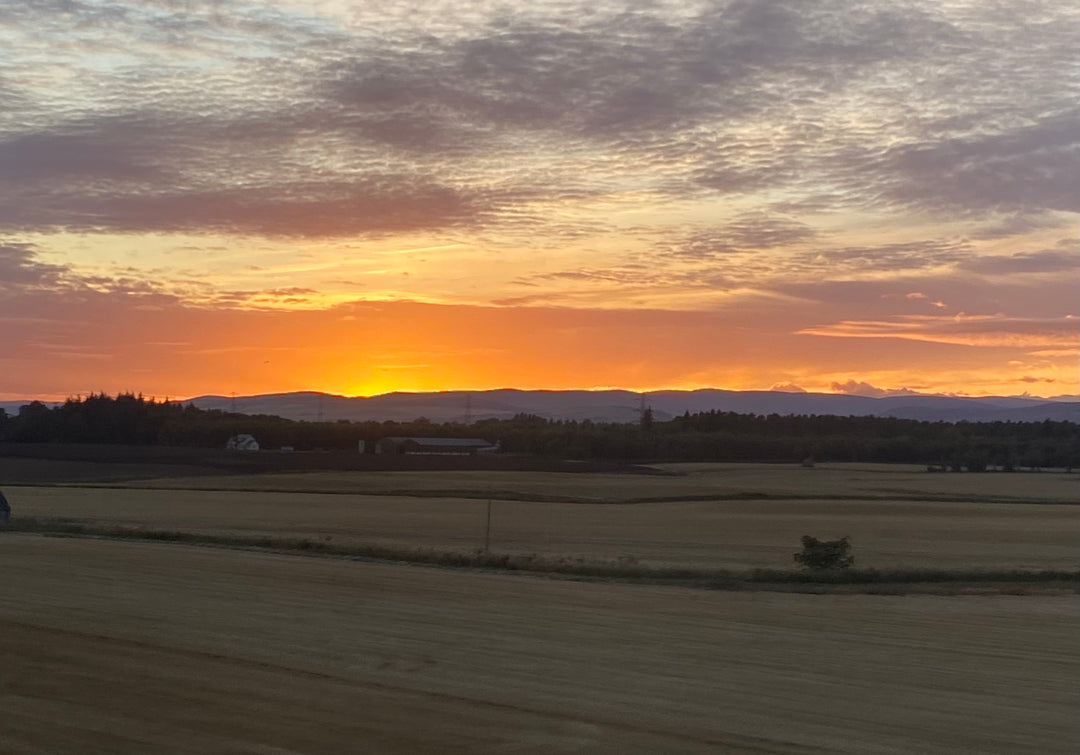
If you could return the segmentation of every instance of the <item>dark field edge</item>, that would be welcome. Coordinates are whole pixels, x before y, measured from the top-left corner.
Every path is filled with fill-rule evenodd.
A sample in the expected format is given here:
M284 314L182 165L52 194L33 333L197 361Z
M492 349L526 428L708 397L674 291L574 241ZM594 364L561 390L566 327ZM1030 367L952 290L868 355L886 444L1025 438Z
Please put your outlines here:
M197 476L208 474L255 474L279 472L325 471L538 471L580 473L610 473L678 477L678 473L662 470L643 463L608 460L565 460L522 454L501 453L466 456L369 454L338 450L283 453L270 450L246 452L214 448L98 444L0 443L0 464L21 461L73 465L77 474L84 474L89 467L96 467L101 474L126 478L139 473L137 467L146 466L153 468L154 476L163 476L162 468L177 468L177 474ZM63 468L50 471L63 473Z
M293 555L345 558L355 560L534 575L723 590L775 590L805 592L864 592L886 594L925 592L927 586L940 586L945 594L959 591L1025 593L1023 586L1053 587L1073 592L1080 591L1080 571L1044 570L950 570L907 568L895 569L797 570L764 569L742 570L703 570L647 566L628 559L605 561L553 557L534 554L503 554L481 550L463 552L397 548L374 545L336 545L326 540L261 536L218 535L192 532L96 525L74 518L24 518L11 521L0 532L32 533L51 536L97 538L183 544L254 550Z
M277 494L299 494L370 497L455 498L470 500L514 501L518 502L617 505L743 501L758 501L897 502L1002 504L1080 506L1080 500L984 495L946 495L894 493L886 495L862 494L767 493L756 491L741 491L728 493L608 498L554 495L497 489L487 490L452 489L422 490L399 489L349 490L293 487L231 487L190 485L174 486L140 484L140 479L129 483L121 481L92 482L5 482L7 488L31 487L88 488L92 489Z

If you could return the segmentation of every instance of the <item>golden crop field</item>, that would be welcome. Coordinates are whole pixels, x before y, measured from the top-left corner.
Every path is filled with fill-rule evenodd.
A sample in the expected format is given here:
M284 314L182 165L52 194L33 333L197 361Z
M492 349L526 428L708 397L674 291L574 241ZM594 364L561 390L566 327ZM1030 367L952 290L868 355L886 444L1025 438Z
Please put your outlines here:
M884 496L933 499L1010 499L1020 502L1044 501L1077 502L1080 498L1080 475L1059 471L979 474L927 473L925 467L910 465L820 464L812 468L778 464L715 464L655 464L664 475L497 471L387 472L316 472L157 478L126 483L138 487L184 488L378 494L437 494L605 502L623 502L652 498L671 500L683 497L762 495L880 498Z
M986 474L930 474L912 467L840 465L810 469L772 465L679 465L680 476L488 472L357 472L143 480L125 489L96 487L11 487L7 492L18 515L85 519L98 524L210 534L304 538L341 545L371 545L468 553L484 545L488 496L492 497L490 545L495 552L587 559L636 561L652 565L703 568L790 568L802 534L828 538L851 536L857 566L870 568L1007 569L1075 569L1080 540L1075 505L1078 476L1062 473ZM611 503L651 497L670 500L654 503ZM220 488L213 490L183 490L182 485ZM570 499L608 503L561 503ZM780 496L757 501L755 494Z
M1080 614L1075 596L902 597L723 592L496 575L153 543L57 538L6 532L0 539L0 631L3 637L1 751L24 753L337 753L348 752L445 753L658 752L743 753L1075 753L1079 745L1077 708L1080 700Z

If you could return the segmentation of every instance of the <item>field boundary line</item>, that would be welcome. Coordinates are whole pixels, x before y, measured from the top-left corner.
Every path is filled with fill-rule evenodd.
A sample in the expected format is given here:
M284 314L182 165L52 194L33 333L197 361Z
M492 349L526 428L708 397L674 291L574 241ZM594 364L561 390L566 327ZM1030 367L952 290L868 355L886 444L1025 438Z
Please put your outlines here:
M830 571L761 569L738 571L657 567L613 561L581 561L488 552L425 551L374 546L339 546L320 541L259 536L223 536L189 532L94 526L75 520L22 520L5 527L7 532L47 537L91 539L205 547L384 564L572 580L734 591L772 591L815 593L862 593L896 595L924 592L939 594L1001 594L1020 595L1051 592L1080 593L1080 571L1032 570L851 569Z
M493 500L528 503L550 503L615 506L620 505L696 503L739 501L800 501L950 503L1080 506L1080 501L1049 498L971 495L937 496L930 494L857 495L853 494L767 493L748 491L729 493L634 497L622 499L534 494L495 490L401 490L397 489L366 491L280 487L276 488L241 487L134 485L130 484L81 482L31 483L4 483L8 488L41 488L202 492L409 498L455 498L469 500Z

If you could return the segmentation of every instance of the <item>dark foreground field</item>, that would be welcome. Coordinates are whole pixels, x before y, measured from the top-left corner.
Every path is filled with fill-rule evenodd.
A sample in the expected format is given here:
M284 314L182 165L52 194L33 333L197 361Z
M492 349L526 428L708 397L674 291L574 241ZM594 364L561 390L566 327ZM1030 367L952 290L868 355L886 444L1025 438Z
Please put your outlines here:
M710 592L643 586L580 583L171 545L57 538L9 533L0 540L0 631L3 635L1 752L448 752L1071 753L1078 750L1080 630L1076 596L899 597Z

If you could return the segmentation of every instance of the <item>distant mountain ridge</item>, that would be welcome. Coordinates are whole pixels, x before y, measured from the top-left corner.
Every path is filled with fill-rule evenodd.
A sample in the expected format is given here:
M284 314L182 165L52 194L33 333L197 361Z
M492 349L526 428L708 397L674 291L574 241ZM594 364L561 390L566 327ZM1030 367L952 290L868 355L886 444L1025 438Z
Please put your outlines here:
M887 416L928 421L1080 421L1080 401L1019 397L985 397L973 398L927 395L905 395L876 398L843 394L797 393L703 389L690 391L666 390L641 393L623 390L584 391L580 390L555 391L501 389L485 391L458 391L415 393L391 393L370 397L349 397L310 391L250 396L201 396L184 401L197 407L253 414L270 414L297 420L410 421L424 416L434 422L466 422L489 418L506 419L525 413L552 419L589 420L596 422L638 422L642 405L650 407L656 420L665 420L687 412L721 411L753 414L867 416Z

